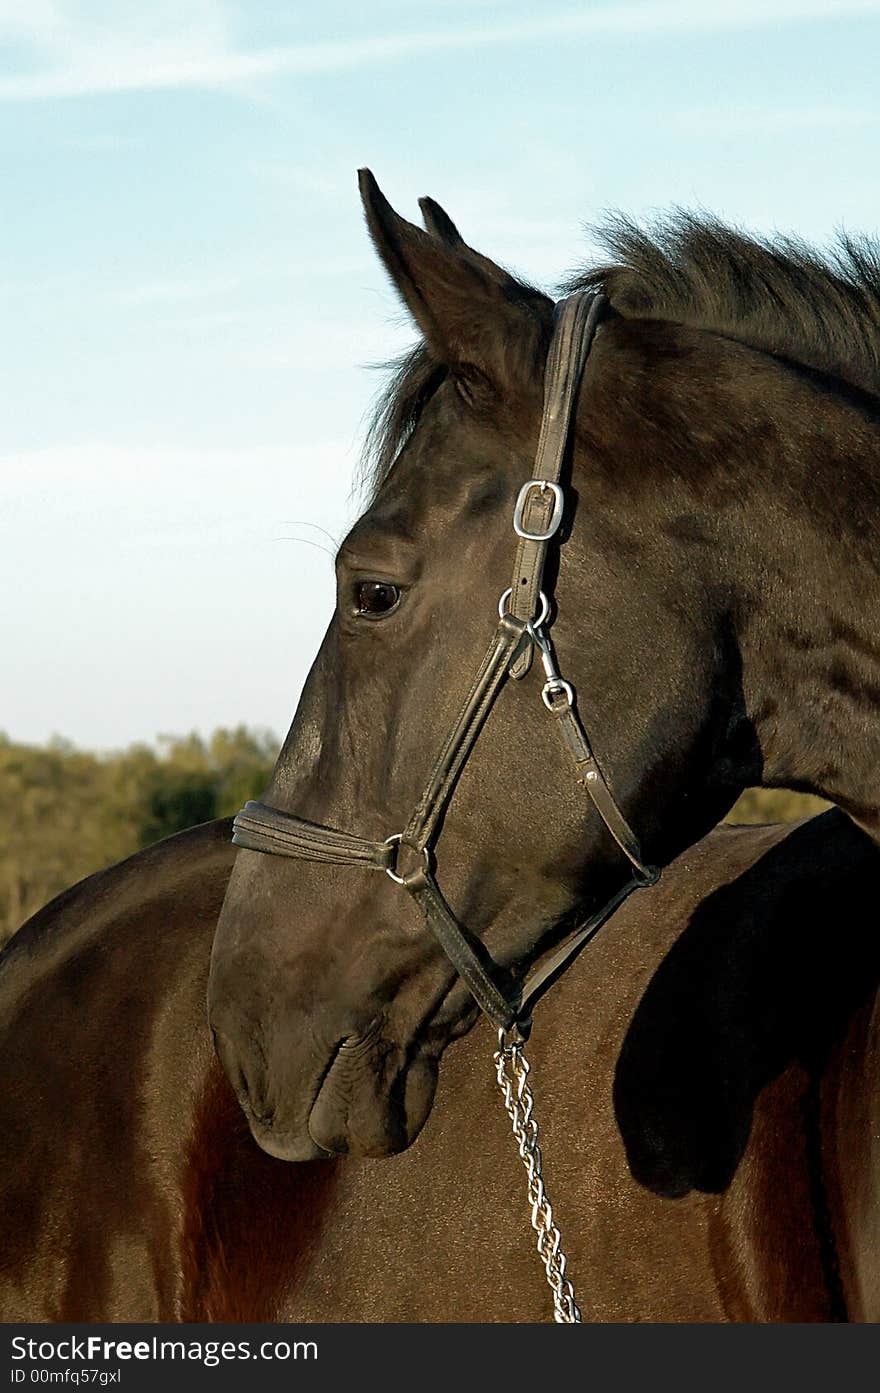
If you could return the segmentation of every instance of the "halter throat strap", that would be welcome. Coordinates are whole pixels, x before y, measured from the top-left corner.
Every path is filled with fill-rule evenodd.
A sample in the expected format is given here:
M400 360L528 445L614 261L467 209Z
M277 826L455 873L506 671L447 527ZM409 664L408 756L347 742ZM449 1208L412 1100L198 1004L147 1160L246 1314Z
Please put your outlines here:
M584 365L606 302L602 294L578 292L556 306L555 323L545 371L544 403L534 476L521 488L514 511L514 529L518 538L512 583L502 597L499 621L485 655L405 829L381 842L316 824L260 802L250 801L234 820L233 844L260 852L384 872L411 894L431 931L482 1010L501 1029L529 1033L532 1008L629 894L656 881L659 873L643 861L637 839L616 802L592 750L576 708L573 688L557 672L551 640L544 628L550 610L541 588L548 547L561 526L564 500L560 483L576 397ZM631 866L631 877L600 910L585 921L521 985L491 957L484 945L454 916L435 879L433 851L442 814L453 793L459 775L506 677L523 678L537 652L545 671L542 698L573 761L575 775ZM414 868L403 872L399 855L405 847L418 858Z

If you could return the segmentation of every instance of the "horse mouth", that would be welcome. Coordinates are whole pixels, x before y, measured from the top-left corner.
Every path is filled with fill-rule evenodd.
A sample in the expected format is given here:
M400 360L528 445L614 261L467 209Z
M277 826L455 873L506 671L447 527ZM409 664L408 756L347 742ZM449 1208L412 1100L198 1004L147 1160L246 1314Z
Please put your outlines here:
M245 1108L248 1123L252 1137L262 1151L277 1160L287 1162L300 1162L331 1159L335 1154L318 1146L308 1134L304 1137L298 1133L281 1131L272 1124L268 1124L255 1117L251 1111Z
M433 1101L438 1069L437 1055L422 1043L408 1050L383 1038L377 1021L366 1032L341 1039L333 1050L318 1086L308 1116L307 1129L311 1141L321 1155L389 1156L407 1148L415 1139L427 1118Z

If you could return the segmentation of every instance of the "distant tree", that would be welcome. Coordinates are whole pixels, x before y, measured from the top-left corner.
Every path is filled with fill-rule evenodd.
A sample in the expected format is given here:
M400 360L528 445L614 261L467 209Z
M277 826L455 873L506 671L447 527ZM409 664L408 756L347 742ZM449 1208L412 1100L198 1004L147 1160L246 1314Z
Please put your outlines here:
M130 853L136 846L137 813L112 795L104 761L57 740L44 747L19 746L0 736L0 938L47 900L86 873Z
M726 818L725 822L745 824L761 824L777 822L794 822L814 815L828 808L830 804L817 797L784 789L770 789L750 788L743 793Z
M232 812L267 786L277 750L277 741L269 732L253 732L241 725L233 730L216 730L207 742L197 735L161 737L158 752L142 744L105 756L81 751L58 737L44 747L18 745L0 733L0 943L47 900L88 874L176 831Z
M162 769L156 785L148 795L138 836L140 848L173 834L212 819L216 816L216 793L213 780L209 776Z
M256 798L266 790L278 752L278 740L268 731L253 732L241 725L232 730L217 729L211 737L209 748L211 760L218 772L216 817L234 814L248 799Z

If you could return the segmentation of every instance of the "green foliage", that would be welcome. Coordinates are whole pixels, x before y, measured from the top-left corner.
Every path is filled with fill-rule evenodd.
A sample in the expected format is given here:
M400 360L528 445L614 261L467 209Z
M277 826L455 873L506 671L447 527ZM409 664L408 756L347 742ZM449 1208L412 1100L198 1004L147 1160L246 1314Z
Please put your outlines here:
M828 808L830 804L817 797L784 789L771 789L751 788L744 792L725 819L728 823L751 824L762 824L778 822L794 822L814 815Z
M197 735L160 738L157 751L141 744L107 756L85 752L58 738L45 747L17 745L0 733L0 943L46 901L83 877L155 841L200 822L234 813L249 798L258 796L266 787L277 752L276 738L241 727L218 730L206 741ZM746 823L798 820L825 807L820 800L782 790L749 790L744 793L726 820Z
M58 738L45 747L17 745L0 733L0 943L46 901L83 877L179 830L236 811L248 797L255 797L266 787L277 752L275 737L241 728L216 731L207 742L197 735L160 738L158 751L140 744L106 756L85 752Z

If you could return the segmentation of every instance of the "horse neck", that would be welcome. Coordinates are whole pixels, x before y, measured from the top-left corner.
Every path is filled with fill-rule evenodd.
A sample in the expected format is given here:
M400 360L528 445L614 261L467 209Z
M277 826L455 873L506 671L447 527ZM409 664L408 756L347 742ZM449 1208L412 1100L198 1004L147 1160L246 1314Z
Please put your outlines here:
M741 540L740 591L745 598L738 627L743 657L744 691L763 755L763 783L804 788L837 803L880 842L880 593L880 425L854 413L848 431L840 432L841 412L823 415L822 405L801 433L802 459L785 480L770 477L767 488L759 491ZM816 437L815 424L828 424L824 439Z

